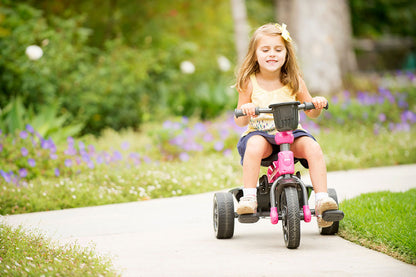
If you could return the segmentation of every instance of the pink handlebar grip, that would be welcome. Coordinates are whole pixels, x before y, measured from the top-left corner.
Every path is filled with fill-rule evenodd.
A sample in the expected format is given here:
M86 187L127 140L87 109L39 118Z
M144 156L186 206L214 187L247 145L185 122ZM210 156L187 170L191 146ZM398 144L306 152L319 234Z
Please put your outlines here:
M270 212L271 222L273 224L277 224L278 222L278 216L277 207L272 207Z
M305 222L310 222L311 220L311 212L308 205L304 205L303 207L304 219Z

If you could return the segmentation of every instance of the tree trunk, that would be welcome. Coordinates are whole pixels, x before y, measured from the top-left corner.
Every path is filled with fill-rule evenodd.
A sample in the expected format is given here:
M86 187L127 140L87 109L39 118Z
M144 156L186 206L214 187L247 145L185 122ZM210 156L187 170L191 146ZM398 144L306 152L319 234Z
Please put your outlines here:
M352 45L352 33L349 4L347 0L275 0L276 14L279 23L286 23L291 34L297 46L297 53L301 69L306 83L310 91L315 94L328 95L336 92L342 89L342 79L345 74L356 69L356 61Z
M242 64L241 63L245 56L247 51L249 38L248 33L247 15L245 3L245 0L231 0L231 7L234 24L235 37L235 41L238 60L238 64Z

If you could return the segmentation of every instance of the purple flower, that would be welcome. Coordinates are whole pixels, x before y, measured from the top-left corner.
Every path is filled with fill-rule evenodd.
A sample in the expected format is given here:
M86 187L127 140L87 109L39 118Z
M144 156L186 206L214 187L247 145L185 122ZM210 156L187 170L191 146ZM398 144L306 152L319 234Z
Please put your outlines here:
M65 162L64 161L66 167L71 167L72 165L72 160L70 159L66 159Z
M76 155L77 151L76 149L69 145L69 146L64 152L64 154L72 156L72 155Z
M380 122L384 122L386 119L386 115L384 113L380 113L378 117L378 118Z
M93 161L89 160L87 163L87 166L91 169L95 168L94 167L94 165Z
M28 173L27 169L23 168L22 167L19 171L19 176L23 178L25 178L26 177Z
M26 125L26 129L29 133L33 133L34 131L33 127L29 124Z
M25 131L21 131L19 135L21 139L26 139L28 136L27 132Z
M56 160L58 157L59 156L53 153L52 154L51 152L50 157L52 160Z
M24 146L23 148L22 146L21 151L22 156L24 156L24 157L28 155L28 151Z
M59 168L55 168L54 171L55 176L58 177L60 176L60 173Z
M130 146L129 142L128 141L124 141L123 143L122 141L121 148L124 150L128 150Z
M69 146L73 146L74 144L74 139L72 137L68 137L67 140L67 142Z
M184 152L182 152L181 154L180 152L179 159L184 162L189 160L189 156L188 153Z
M85 150L85 144L81 141L79 141L78 145L80 150Z
M224 147L224 143L221 141L217 141L214 145L214 149L217 151L221 151Z
M6 182L7 183L9 183L11 180L11 176L9 174L2 170L0 170L0 174L4 179Z
M33 158L29 158L28 161L29 166L34 167L36 164L35 160Z

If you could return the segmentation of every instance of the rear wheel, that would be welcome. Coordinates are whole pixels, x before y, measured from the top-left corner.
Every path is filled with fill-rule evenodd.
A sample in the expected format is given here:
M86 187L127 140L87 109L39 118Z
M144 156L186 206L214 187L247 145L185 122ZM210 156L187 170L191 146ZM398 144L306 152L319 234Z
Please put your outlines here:
M286 247L290 249L294 249L298 247L300 243L300 221L299 202L298 198L297 189L293 187L286 187L282 192L281 196L281 200L282 224L284 238Z
M218 192L220 193L215 193L213 203L213 222L215 234L217 239L227 239L232 237L234 232L234 208L233 195L228 192Z
M321 235L333 235L337 233L339 229L339 221L334 221L332 225L328 227L323 228L319 228L319 231ZM331 188L328 188L328 195L333 199L334 199L338 206L338 202L337 195L335 189Z

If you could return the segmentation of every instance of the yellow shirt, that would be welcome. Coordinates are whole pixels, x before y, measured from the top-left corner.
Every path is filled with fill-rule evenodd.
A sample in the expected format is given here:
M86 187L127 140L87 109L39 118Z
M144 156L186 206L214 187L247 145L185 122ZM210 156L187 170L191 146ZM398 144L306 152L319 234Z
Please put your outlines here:
M270 104L298 101L296 95L292 95L292 90L288 86L284 86L278 89L272 91L268 91L264 89L259 86L256 79L255 74L252 74L250 78L253 88L251 98L252 103L257 107L262 108L268 108ZM273 135L278 131L275 128L274 120L272 114L261 113L259 116L250 119L247 130L241 135L244 136L251 132L256 131L263 131ZM301 128L300 124L297 128Z

